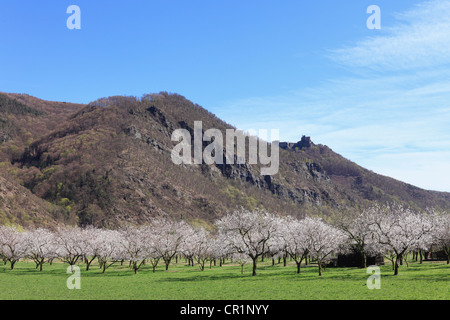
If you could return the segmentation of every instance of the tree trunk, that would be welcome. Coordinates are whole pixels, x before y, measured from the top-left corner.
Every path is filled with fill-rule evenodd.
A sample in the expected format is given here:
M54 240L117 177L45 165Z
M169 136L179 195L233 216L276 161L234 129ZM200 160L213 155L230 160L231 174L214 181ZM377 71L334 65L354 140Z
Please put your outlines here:
M257 260L257 258L253 258L252 260L253 260L252 272L252 276L256 276Z
M365 251L363 249L362 254L362 268L367 268L367 256Z
M400 257L398 257L395 259L394 268L394 275L398 275L399 267L399 261Z

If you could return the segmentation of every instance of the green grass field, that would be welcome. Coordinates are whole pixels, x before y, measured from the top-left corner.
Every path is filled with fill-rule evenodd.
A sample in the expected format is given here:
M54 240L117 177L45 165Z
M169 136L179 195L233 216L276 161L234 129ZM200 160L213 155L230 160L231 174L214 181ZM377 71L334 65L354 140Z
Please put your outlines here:
M228 264L205 269L202 273L198 267L187 266L182 262L171 266L167 272L161 265L154 274L148 266L144 266L136 276L127 266L112 266L103 275L96 264L87 273L81 263L81 290L69 290L66 285L66 281L70 274L66 274L67 265L60 263L46 264L42 272L36 271L34 263L18 262L14 270L9 270L9 264L0 266L0 300L13 299L64 299L68 300L81 299L103 299L174 300L282 300L325 299L329 300L340 299L360 300L377 299L450 299L450 266L442 262L410 263L409 267L401 266L399 276L393 276L390 265L381 266L381 290L369 290L365 284L370 275L366 273L366 269L350 268L327 268L321 278L317 274L317 268L312 266L304 267L301 274L296 274L294 265L290 264L286 267L279 265L272 266L270 262L259 263L257 276L251 277L251 265L246 265L242 275L239 266Z

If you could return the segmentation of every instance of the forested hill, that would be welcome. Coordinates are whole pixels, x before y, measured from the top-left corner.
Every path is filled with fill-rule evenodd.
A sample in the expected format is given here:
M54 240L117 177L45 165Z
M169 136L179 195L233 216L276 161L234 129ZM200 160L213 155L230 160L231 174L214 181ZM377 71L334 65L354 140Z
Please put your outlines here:
M206 224L241 206L250 209L261 207L276 213L300 216L307 214L332 216L336 212L359 210L375 202L397 201L417 209L431 207L450 208L450 194L423 190L405 183L369 171L335 153L325 145L316 144L299 133L299 142L281 144L279 173L273 176L261 176L259 166L246 163L241 165L174 165L171 160L171 151L175 144L171 139L172 132L179 127L193 133L194 121L203 121L203 132L212 127L223 131L233 127L206 110L179 95L163 92L139 97L112 97L100 99L87 105L45 101L26 95L0 93L0 224L11 223L34 226L61 223L114 227L126 221L139 224L158 216L168 216L200 224Z

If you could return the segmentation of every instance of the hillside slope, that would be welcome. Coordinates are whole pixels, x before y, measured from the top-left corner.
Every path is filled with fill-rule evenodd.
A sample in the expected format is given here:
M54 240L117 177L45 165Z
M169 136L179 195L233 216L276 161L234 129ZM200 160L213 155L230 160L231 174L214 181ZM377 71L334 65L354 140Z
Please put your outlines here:
M179 127L193 132L194 121L203 121L203 130L214 128L224 131L231 126L201 107L176 94L162 93L143 96L140 100L134 97L112 97L100 99L86 106L49 103L27 96L5 95L20 104L20 108L7 106L0 108L0 118L4 119L8 116L12 125L7 138L0 146L3 164L17 184L29 190L38 198L58 208L58 214L47 213L51 220L56 215L66 223L89 224L112 228L124 222L142 223L156 216L168 215L177 219L183 218L198 223L207 223L240 206L250 208L263 207L274 212L299 216L310 214L330 216L337 212L362 208L376 201L398 201L416 208L435 207L450 208L450 194L423 190L367 170L335 153L325 145L316 145L305 137L296 144L281 144L279 173L273 176L261 176L258 165L174 165L171 160L171 151L175 144L171 139L172 132ZM24 132L39 123L40 130ZM20 110L24 111L11 117L10 112ZM6 206L2 201L0 208Z
M61 208L50 203L34 195L22 185L21 170L10 163L20 157L27 146L40 137L49 133L57 128L74 112L85 106L76 104L44 101L28 95L5 93L0 93L0 224L13 223L22 225L43 226L50 227L69 219Z

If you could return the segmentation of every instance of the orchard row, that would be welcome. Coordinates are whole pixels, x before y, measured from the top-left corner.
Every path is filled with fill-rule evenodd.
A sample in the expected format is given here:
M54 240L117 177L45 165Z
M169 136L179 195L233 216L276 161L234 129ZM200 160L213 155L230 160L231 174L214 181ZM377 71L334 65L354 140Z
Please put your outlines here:
M5 264L9 262L13 270L16 262L23 258L32 259L36 264L36 268L42 270L44 264L57 259L72 265L84 260L88 271L92 262L97 260L104 272L115 263L127 261L135 273L146 263L151 265L154 272L159 263L164 263L166 271L175 257L184 256L193 266L195 261L202 271L208 262L229 259L242 266L247 263L252 263L252 274L256 275L258 259L267 255L273 259L289 257L296 262L298 274L306 257L317 261L319 275L322 275L322 267L333 255L357 252L365 259L368 255L383 255L392 261L394 274L398 274L399 263L407 253L435 249L444 251L448 258L450 254L450 213L417 213L396 205L391 206L374 206L352 219L343 219L331 225L318 218L307 217L303 219L284 217L260 210L249 211L242 209L217 220L212 230L193 226L185 222L159 218L146 225L140 226L125 226L116 230L72 227L60 227L52 231L40 228L24 231L8 226L0 226L0 256Z

